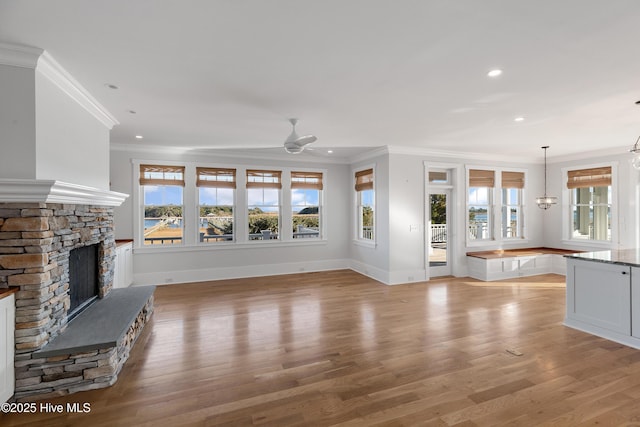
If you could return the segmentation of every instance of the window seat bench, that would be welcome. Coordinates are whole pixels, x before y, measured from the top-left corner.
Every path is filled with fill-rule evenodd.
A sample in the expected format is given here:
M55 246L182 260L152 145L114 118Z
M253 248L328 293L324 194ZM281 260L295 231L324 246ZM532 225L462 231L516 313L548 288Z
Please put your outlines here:
M467 252L467 263L469 276L482 281L490 281L542 274L552 273L566 275L566 262L563 257L569 254L576 253L581 251L539 247L537 248L527 248L483 251L477 252Z

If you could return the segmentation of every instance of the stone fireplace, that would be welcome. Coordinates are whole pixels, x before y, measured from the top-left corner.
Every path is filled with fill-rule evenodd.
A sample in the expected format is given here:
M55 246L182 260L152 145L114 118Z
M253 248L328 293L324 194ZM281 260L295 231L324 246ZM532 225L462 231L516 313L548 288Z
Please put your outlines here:
M28 400L63 395L75 392L109 386L115 382L134 342L152 313L153 305L153 290L146 293L134 319L123 336L108 344L95 343L91 346L56 346L56 340L68 335L74 326L82 327L83 319L82 315L70 322L69 313L72 305L69 291L70 269L70 254L80 249L93 247L96 255L98 302L112 292L115 256L115 243L113 227L113 207L108 206L41 202L43 203L0 203L0 288L17 287L16 299L15 362L15 389L14 400ZM130 289L118 289L114 291L127 291Z

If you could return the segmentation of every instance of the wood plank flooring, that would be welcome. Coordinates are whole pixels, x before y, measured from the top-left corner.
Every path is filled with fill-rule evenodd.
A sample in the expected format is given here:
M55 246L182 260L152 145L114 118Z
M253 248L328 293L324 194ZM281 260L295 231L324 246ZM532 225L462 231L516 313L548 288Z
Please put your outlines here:
M640 426L640 351L564 327L565 293L563 276L549 275L487 283L465 278L446 278L418 284L387 286L347 270L158 287L156 294L156 310L113 387L38 402L91 404L90 413L0 415L1 426L329 426L333 425L354 426L587 426Z

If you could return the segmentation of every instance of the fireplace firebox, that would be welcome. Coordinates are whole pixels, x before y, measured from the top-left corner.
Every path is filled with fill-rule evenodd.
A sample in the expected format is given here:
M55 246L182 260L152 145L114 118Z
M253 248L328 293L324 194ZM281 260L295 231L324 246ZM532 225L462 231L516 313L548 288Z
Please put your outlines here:
M72 249L69 254L69 284L70 306L68 313L68 320L70 321L79 314L87 307L98 298L99 292L99 259L100 243Z

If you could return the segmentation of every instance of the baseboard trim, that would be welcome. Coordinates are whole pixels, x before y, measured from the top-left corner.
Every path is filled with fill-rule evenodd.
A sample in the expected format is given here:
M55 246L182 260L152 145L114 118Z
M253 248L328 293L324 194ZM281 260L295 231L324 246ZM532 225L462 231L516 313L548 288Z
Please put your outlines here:
M253 265L234 267L213 268L175 271L134 274L134 281L132 286L157 285L162 285L178 283L189 283L205 281L255 277L311 272L350 269L349 260L338 259L336 260L326 260L305 262Z

